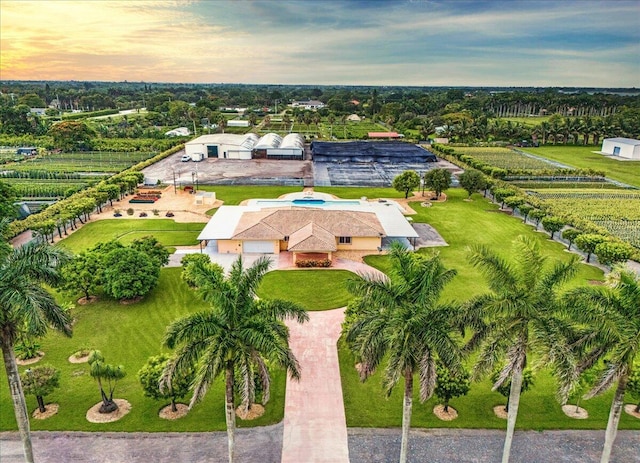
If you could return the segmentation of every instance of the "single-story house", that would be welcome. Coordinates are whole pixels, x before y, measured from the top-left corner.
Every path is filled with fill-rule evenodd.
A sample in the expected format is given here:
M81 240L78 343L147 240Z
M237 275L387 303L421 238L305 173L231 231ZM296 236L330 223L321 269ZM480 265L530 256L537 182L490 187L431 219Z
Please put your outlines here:
M218 253L254 253L277 254L283 251L293 252L293 261L311 256L315 259L323 258L330 259L335 251L352 250L376 252L382 248L384 240L388 238L407 240L419 237L398 206L392 202L369 202L365 200L332 200L300 198L291 200L251 200L246 206L221 206L197 238L207 244L215 240Z
M226 121L227 127L249 127L250 124L248 120L234 119Z
M640 140L618 137L620 138L607 138L603 140L601 152L602 154L615 156L626 159L633 160L640 160Z
M358 115L356 114L352 114L348 116L347 116L346 120L348 121L355 122L361 122L362 118Z

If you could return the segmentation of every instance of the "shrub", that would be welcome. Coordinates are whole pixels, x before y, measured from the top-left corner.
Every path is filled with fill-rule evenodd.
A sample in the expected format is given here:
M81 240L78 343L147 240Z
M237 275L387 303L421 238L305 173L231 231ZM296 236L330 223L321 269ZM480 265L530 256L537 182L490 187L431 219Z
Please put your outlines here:
M126 215L132 216L134 213L134 209L132 208L128 208L126 212L128 214Z
M300 259L296 261L296 266L302 268L324 267L324 268L332 266L332 261L329 259Z

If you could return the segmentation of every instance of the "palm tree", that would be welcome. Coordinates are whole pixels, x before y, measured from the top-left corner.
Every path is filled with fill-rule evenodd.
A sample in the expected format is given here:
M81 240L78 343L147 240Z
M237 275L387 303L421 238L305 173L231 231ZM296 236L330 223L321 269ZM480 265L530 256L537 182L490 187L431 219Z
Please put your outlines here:
M617 382L617 386L612 403L606 431L601 463L608 463L616 435L627 384L633 372L634 360L639 357L638 342L640 338L640 277L629 269L616 269L611 275L609 287L579 287L567 293L566 298L570 312L574 318L595 330L587 338L588 353L578 368L578 373L589 368L600 359L605 357L608 362L606 370L584 398L589 398L602 393L609 389Z
M300 379L300 367L288 345L289 332L283 321L289 317L302 323L308 319L306 311L297 304L288 301L256 299L256 290L270 266L270 260L265 257L259 258L250 268L244 269L240 256L233 264L228 277L218 267L206 264L194 264L193 273L200 296L212 305L210 310L193 314L173 322L168 328L164 341L169 348L178 348L164 370L161 384L170 388L172 379L186 373L193 367L195 374L192 385L193 393L190 408L203 399L214 379L221 375L225 378L225 402L229 457L229 463L234 461L235 404L234 393L237 381L244 409L248 409L255 397L255 386L254 373L261 379L263 390L263 403L268 402L270 378L266 362L285 368L293 379Z
M362 381L372 375L384 358L387 362L384 372L383 383L388 396L402 376L405 384L403 405L402 436L400 463L406 462L413 395L413 375L419 373L420 401L426 401L433 393L436 382L436 358L454 372L461 371L461 352L453 323L459 310L455 305L441 303L440 296L443 288L456 274L455 270L445 270L437 253L429 256L412 253L395 243L391 250L392 269L389 276L365 274L349 282L348 289L359 298L347 309L347 321L343 329L348 343L360 363L359 369Z
M491 373L504 358L505 364L493 387L493 391L511 378L511 385L508 407L508 421L502 462L508 462L519 405L524 369L527 365L527 356L537 346L555 368L563 387L559 392L563 398L568 394L569 385L575 380L572 358L565 342L571 333L566 323L557 316L557 288L575 273L577 265L577 256L566 262L556 262L552 267L546 266L546 259L540 251L538 242L521 235L515 242L514 263L507 262L492 250L483 246L472 247L469 260L487 276L490 292L476 297L469 302L467 323L475 328L476 332L467 345L468 350L479 345L480 351L473 373L475 379Z
M28 414L15 356L14 345L18 336L39 337L45 335L49 326L71 336L71 320L69 315L42 286L43 283L54 285L60 282L59 267L69 258L62 249L52 247L45 242L32 242L14 250L4 238L0 242L0 342L9 386L14 406L14 410L26 461L33 462L33 455ZM0 222L0 237L7 226L7 222L4 220Z

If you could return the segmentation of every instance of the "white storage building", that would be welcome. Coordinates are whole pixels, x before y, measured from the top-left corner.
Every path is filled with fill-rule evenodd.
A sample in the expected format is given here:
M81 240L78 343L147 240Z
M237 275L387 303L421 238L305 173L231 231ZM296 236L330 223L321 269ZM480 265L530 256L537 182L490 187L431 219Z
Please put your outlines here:
M235 159L252 159L253 148L258 141L258 136L253 133L239 135L235 134L217 134L203 135L185 144L185 151L187 155L191 156L195 153L203 152L206 158Z
M625 138L607 138L603 140L601 152L602 154L616 156L625 159L636 160L640 160L640 140Z

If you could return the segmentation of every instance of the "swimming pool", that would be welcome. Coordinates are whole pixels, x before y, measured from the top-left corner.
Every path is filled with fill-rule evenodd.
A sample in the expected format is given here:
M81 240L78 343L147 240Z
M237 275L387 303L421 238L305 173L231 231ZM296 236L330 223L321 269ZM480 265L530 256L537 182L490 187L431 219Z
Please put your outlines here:
M360 200L328 200L312 198L299 198L291 200L286 199L278 200L256 200L255 204L262 207L279 207L286 206L321 207L344 206L352 206L361 204Z

